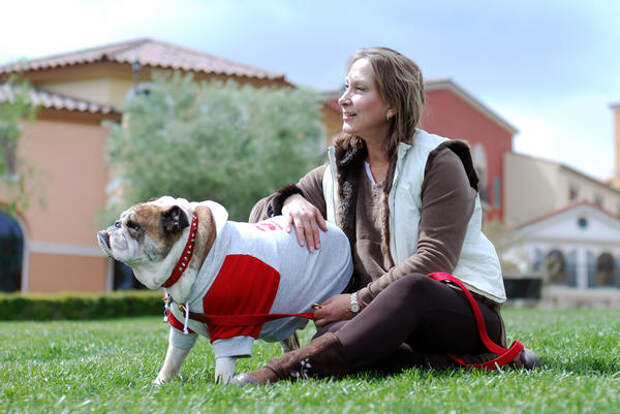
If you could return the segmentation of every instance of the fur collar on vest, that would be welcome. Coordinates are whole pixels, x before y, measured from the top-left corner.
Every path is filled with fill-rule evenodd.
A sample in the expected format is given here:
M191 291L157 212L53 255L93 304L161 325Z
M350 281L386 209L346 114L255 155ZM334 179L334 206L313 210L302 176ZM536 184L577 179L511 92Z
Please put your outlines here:
M334 145L337 171L338 191L339 202L336 208L337 221L343 231L347 235L353 249L356 238L356 214L357 197L360 178L368 153L367 146L363 140L354 138L346 142L342 140L337 140ZM396 154L391 157L390 164L384 183L381 201L381 211L379 212L381 219L382 249L383 256L388 259L390 267L394 265L389 250L389 214L388 197L392 182L396 163Z
M359 181L368 153L365 142L358 138L346 139L337 139L334 144L336 161L339 203L336 208L337 221L353 247L356 240L355 216ZM394 266L389 247L390 234L389 223L389 209L388 198L393 182L397 159L397 155L395 152L390 159L390 165L384 183L380 209L382 242L382 254L388 260L390 267ZM442 143L429 154L425 168L425 175L433 158L447 146L461 159L472 188L478 191L478 178L473 165L469 146L465 140L449 140Z

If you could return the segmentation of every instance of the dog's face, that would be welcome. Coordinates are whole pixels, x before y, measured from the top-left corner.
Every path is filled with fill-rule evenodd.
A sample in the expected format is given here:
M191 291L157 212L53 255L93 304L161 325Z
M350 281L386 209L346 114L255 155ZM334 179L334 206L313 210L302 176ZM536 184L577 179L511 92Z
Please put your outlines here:
M158 287L158 281L150 280L138 270L142 269L156 269L168 256L180 240L185 228L189 227L189 222L186 201L167 197L163 197L153 201L136 205L123 212L118 220L111 226L97 233L98 242L103 251L115 259L132 267L137 278L148 287L152 289Z

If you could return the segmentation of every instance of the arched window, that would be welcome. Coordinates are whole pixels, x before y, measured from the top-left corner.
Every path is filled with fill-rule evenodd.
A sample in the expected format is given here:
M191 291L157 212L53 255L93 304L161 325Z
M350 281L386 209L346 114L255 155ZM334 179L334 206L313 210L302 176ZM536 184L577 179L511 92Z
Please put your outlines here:
M566 263L564 255L561 251L557 250L551 250L547 256L544 264L544 268L548 278L548 281L552 284L567 284L566 273Z
M0 291L5 292L13 292L21 290L22 270L24 247L24 238L19 225L14 219L0 211Z
M603 253L597 258L596 277L596 286L614 286L614 280L615 264L613 256L609 253Z
M114 263L113 286L113 290L140 290L147 288L139 282L135 277L131 268L123 263L115 260Z

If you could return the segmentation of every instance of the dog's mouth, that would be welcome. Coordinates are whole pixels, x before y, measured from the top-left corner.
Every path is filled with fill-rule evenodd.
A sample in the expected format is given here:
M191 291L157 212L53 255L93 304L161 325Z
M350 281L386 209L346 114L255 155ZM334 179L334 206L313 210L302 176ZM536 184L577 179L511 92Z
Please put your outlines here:
M97 233L97 235L98 241L103 250L110 256L111 256L111 249L110 238L109 234L106 230L102 230Z

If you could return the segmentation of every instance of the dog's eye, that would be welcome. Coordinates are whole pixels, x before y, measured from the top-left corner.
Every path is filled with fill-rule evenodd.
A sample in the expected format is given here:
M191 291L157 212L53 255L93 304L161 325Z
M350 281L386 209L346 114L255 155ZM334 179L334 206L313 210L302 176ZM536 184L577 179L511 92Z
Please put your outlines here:
M129 220L126 223L127 227L132 230L138 230L140 228L138 224L136 222Z
M118 220L114 223L114 227L116 228L120 228L121 226L121 222L122 221Z

